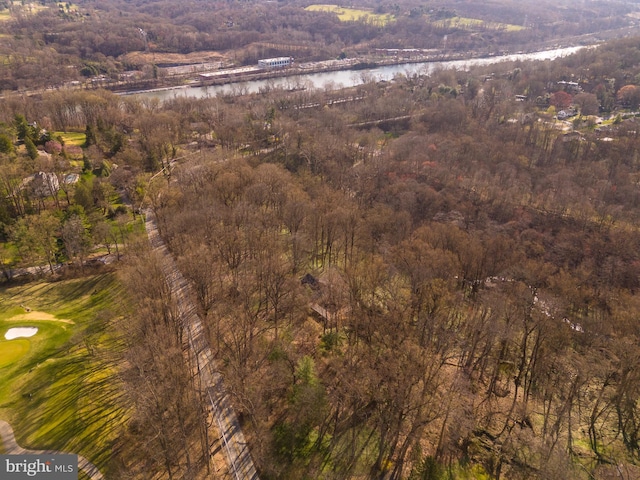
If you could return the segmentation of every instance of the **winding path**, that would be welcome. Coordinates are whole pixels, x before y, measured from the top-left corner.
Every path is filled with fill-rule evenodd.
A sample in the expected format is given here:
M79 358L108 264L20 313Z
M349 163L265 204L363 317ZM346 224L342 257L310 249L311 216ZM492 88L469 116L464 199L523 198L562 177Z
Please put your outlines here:
M63 452L52 450L30 450L20 447L16 441L12 427L6 421L0 420L0 438L7 454L67 454L67 452ZM95 465L88 461L85 457L78 455L78 469L84 471L91 480L104 480L103 475Z

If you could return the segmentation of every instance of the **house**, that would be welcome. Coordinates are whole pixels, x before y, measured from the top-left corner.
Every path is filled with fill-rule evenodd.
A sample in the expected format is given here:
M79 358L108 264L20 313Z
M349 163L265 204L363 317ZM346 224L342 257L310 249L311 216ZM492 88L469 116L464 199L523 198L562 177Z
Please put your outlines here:
M579 132L567 132L569 133L565 133L562 137L562 141L566 143L566 142L577 141L585 141L585 139L583 135Z
M557 84L563 88L566 92L575 94L579 93L583 90L577 82L569 81L558 81Z
M63 183L66 185L71 185L76 184L79 180L80 176L76 173L70 173L65 175L63 179Z
M562 120L573 117L577 115L577 112L572 108L571 108L564 110L560 110L557 114L557 119Z
M43 198L57 194L60 188L59 181L55 173L47 172L39 172L32 175L30 183L33 193L38 197Z

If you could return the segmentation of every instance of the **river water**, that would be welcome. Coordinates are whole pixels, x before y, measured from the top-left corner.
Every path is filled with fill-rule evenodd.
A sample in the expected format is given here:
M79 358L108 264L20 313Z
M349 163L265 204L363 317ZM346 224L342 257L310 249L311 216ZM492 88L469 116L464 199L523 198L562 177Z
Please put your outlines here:
M331 72L303 74L293 76L263 80L230 83L216 86L200 87L189 86L170 89L139 92L130 94L140 98L157 99L163 101L180 97L191 97L198 98L215 97L219 95L239 95L259 92L269 88L277 88L294 89L303 87L307 89L328 89L332 90L356 86L373 79L377 81L389 81L399 74L407 75L432 73L436 69L451 69L464 70L473 66L486 65L507 61L528 60L549 60L569 55L585 47L579 46L522 54L515 54L482 58L436 62L411 63L391 65L368 69L335 71Z

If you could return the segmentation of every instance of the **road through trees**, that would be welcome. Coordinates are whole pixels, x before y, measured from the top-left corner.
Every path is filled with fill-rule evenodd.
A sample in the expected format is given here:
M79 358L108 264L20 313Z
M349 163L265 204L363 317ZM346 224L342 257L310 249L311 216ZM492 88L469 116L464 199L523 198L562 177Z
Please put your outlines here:
M203 326L192 300L192 289L180 272L160 236L152 212L147 210L146 227L150 242L161 263L161 268L175 306L176 319L185 343L190 349L189 356L193 359L199 378L199 385L203 392L207 407L214 420L222 441L223 449L227 457L230 474L234 480L257 480L258 476L241 429L240 424L226 395L222 377L217 369Z

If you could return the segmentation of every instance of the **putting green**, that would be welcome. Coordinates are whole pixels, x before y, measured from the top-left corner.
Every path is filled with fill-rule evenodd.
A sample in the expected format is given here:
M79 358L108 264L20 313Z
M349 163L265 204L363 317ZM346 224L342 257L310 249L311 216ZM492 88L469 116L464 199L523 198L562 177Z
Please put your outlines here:
M25 355L30 350L31 342L25 338L20 338L12 340L0 340L0 369L15 362Z
M5 319L0 319L0 369L7 368L11 369L19 364L24 357L29 358L32 353L42 354L44 350L50 350L61 346L69 338L72 321L64 319L59 319L48 313L37 311L25 312L21 308L22 312L12 315ZM11 328L34 328L38 329L36 334L30 337L20 337L8 340L4 336ZM6 375L13 376L5 371L0 376Z

